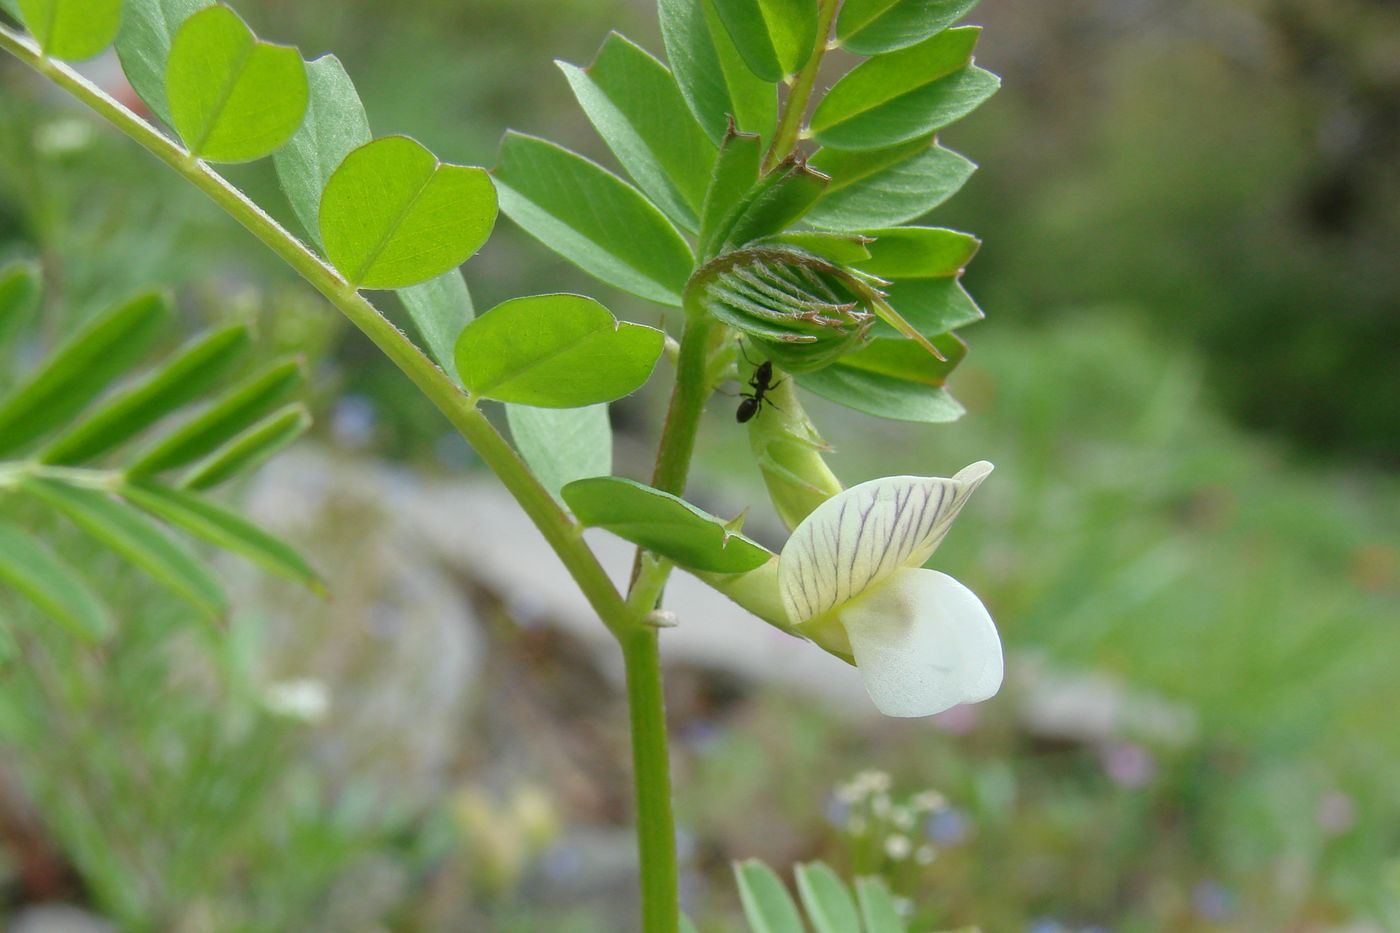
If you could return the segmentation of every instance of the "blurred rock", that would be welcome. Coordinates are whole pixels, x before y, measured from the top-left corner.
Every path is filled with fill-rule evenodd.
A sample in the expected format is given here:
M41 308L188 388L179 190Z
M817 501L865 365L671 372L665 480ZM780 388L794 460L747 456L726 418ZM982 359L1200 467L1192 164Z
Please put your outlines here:
M46 904L25 909L16 915L9 928L10 933L116 933L117 927L95 915L73 906L62 904Z

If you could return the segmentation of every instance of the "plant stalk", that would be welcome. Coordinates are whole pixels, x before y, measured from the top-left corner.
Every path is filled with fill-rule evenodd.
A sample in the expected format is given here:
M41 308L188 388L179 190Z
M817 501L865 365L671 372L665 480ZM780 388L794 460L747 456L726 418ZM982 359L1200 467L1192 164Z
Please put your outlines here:
M640 624L621 640L625 668L633 755L637 832L639 850L643 931L647 933L677 933L679 926L678 871L670 773L668 740L657 629Z

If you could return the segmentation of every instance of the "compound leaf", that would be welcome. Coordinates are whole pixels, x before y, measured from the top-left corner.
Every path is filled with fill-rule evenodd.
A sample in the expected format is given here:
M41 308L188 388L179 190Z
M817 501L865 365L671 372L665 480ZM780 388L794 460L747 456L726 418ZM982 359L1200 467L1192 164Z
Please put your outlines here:
M348 154L326 184L320 205L319 227L328 258L353 286L371 288L396 288L417 284L458 267L486 241L494 224L497 208L495 191L485 169L440 163L430 151L406 136L390 136L369 142Z
M268 155L288 141L301 125L309 99L306 66L296 48L260 41L236 13L222 4L201 10L184 21L172 40L166 71L166 92L172 124L193 155L215 162L248 162Z
M0 454L8 454L57 428L68 423L117 378L138 362L159 334L169 312L165 298L152 292L118 305L88 323L0 405Z
M181 487L194 491L200 491L212 488L241 474L251 471L301 436L311 426L312 420L309 412L304 405L297 403L283 408L253 425L241 434L235 437L194 468L181 482Z
M126 501L170 525L181 529L222 549L245 556L272 572L297 582L319 593L324 593L324 586L315 571L288 545L258 528L234 512L185 492L175 490L158 483L139 480L123 483L116 490Z
M667 305L680 306L682 291L691 271L693 259L688 245L664 215L634 188L596 164L549 141L512 132L504 137L495 174L504 212L530 234L600 280L637 295Z
M582 524L606 529L628 541L646 548L684 567L713 573L745 573L764 565L773 555L760 545L730 528L729 524L675 496L631 480L608 476L573 481L561 489L564 501Z
M456 348L457 367L467 390L478 396L539 407L570 408L611 401L637 390L649 377L664 347L664 333L652 327L618 321L605 307L588 297L565 294L521 297L504 302L473 321L462 332Z
M294 392L304 380L304 367L298 359L288 359L268 366L232 388L213 402L203 411L160 440L127 469L130 476L147 476L186 465L212 452L270 412Z
M164 366L133 387L107 402L53 442L39 457L42 463L71 465L86 462L102 455L179 408L204 396L243 360L252 346L251 335L244 325L236 325L196 339Z
M157 526L131 507L100 492L46 479L31 478L22 487L32 495L66 516L77 526L206 614L215 617L223 615L227 606L222 589L217 579L205 564L191 555L187 549L176 544Z

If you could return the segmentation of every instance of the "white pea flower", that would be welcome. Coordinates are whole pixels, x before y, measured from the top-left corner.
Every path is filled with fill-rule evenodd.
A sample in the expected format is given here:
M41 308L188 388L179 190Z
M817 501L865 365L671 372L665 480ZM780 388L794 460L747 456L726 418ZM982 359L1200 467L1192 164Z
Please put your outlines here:
M972 492L992 470L991 464L981 460L949 478L894 476L859 484L825 501L800 523L783 549L776 569L782 602L794 629L829 648L852 657L877 708L887 716L910 717L932 715L956 705L988 699L998 691L1004 674L1000 639L988 611L972 591L946 574L923 568Z

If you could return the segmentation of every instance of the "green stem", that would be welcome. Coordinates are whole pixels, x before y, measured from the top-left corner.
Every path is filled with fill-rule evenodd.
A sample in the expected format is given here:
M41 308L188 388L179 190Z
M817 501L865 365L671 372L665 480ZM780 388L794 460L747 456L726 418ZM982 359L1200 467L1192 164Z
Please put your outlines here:
M678 872L670 774L668 741L657 629L641 625L621 639L625 664L634 770L637 830L640 862L643 930L647 933L676 933L679 927Z
M579 528L537 480L507 442L467 396L390 321L328 265L219 174L65 64L46 58L28 38L0 25L0 46L65 90L190 181L316 288L379 348L450 421L501 480L550 543L602 621L620 637L630 625L631 614L594 555L579 536Z
M764 162L764 172L769 171L792 152L800 138L808 107L822 60L827 49L830 32L840 5L840 0L820 0L817 39L813 53L794 80L786 97L776 131Z
M683 495L703 410L711 390L708 375L710 339L714 326L708 315L689 313L687 317L680 344L676 380L663 429L652 479L654 487L678 496Z

